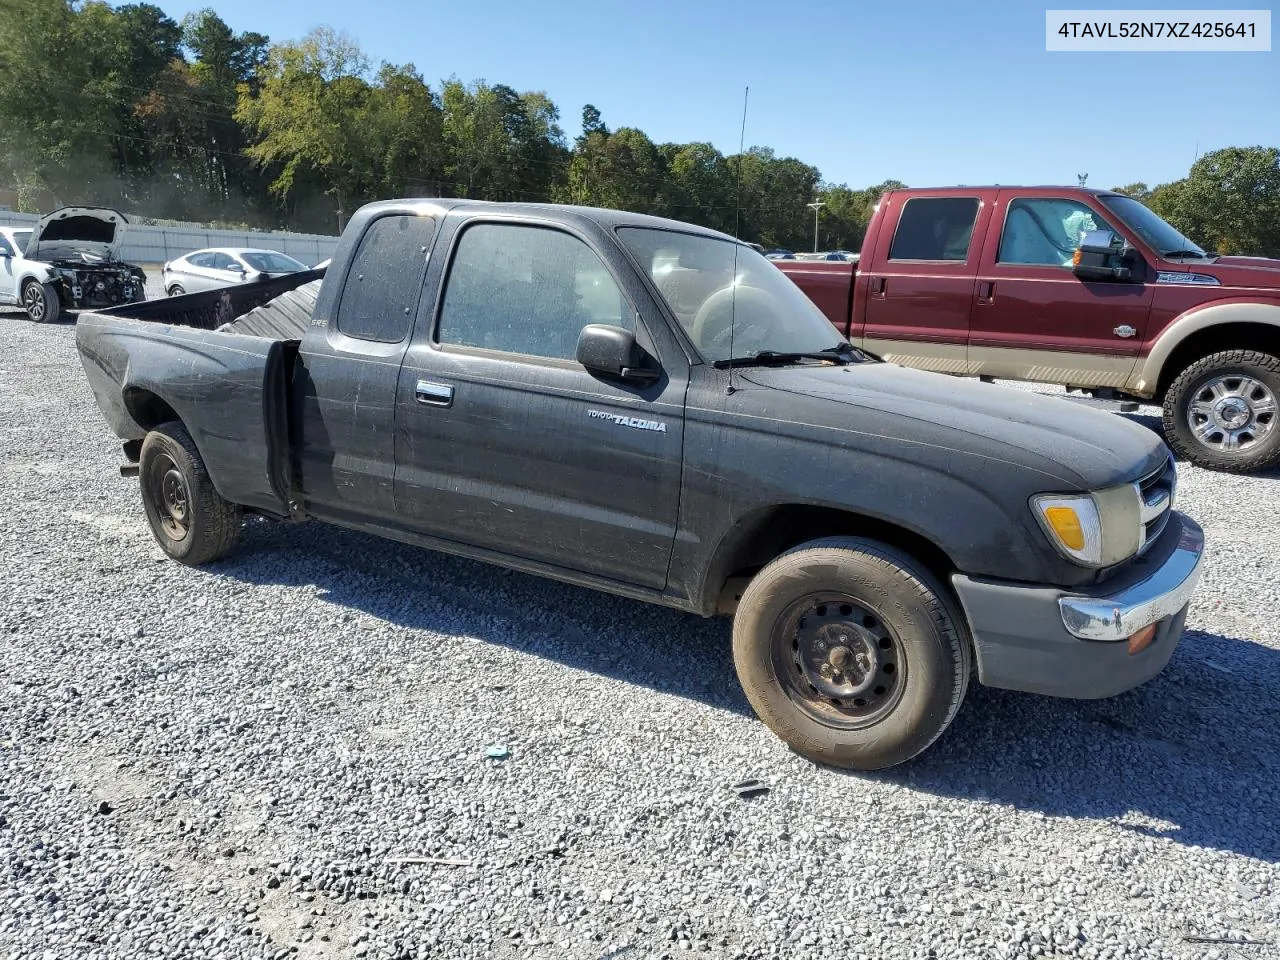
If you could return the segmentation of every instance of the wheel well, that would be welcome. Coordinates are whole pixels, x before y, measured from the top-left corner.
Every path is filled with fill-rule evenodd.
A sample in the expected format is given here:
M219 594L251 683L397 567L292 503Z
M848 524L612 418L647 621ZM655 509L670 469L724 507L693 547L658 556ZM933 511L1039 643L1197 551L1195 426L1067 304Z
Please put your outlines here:
M138 388L124 390L123 398L124 404L132 419L145 430L150 430L166 422L180 420L180 418L170 405L151 391Z
M890 522L854 512L808 505L782 505L758 512L742 520L721 543L712 562L708 588L716 613L731 613L751 577L766 564L789 549L809 541L830 536L857 536L875 540L903 551L922 564L948 589L956 565L939 546L920 534Z
M1280 327L1255 323L1229 323L1207 327L1197 331L1176 346L1162 366L1157 386L1156 397L1157 402L1163 402L1164 395L1172 383L1187 366L1208 355L1222 351L1244 349L1261 351L1280 357Z

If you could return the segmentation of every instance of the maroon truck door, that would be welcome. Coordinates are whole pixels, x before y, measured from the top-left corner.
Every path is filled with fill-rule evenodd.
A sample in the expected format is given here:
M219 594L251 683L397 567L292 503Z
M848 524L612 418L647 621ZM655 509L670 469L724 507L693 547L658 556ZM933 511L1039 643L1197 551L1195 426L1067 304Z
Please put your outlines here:
M1109 230L1134 240L1090 194L1069 195L1051 190L1002 190L997 197L977 276L968 350L971 372L990 376L1091 386L1124 387L1133 370L1145 333L1154 290L1154 276L1141 260L1134 262L1131 282L1084 282L1072 274L1070 262L1084 231Z
M858 282L866 285L866 309L861 344L890 361L919 368L952 373L970 372L966 354L974 285L981 242L991 205L981 190L968 191L946 190L888 194L881 202L890 206L880 211L881 226L875 240L870 272Z

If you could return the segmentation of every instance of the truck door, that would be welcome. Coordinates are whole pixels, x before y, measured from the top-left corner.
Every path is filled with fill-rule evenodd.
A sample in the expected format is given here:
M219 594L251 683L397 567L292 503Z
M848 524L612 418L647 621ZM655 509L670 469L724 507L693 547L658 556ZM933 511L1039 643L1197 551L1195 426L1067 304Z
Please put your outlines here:
M394 410L399 373L421 291L428 252L437 222L434 217L392 212L371 221L362 234L344 275L327 274L324 283L341 286L337 299L326 305L323 295L311 328L302 340L293 387L295 422L301 425L293 444L297 453L300 488L305 492L308 511L318 517L339 521L394 517Z
M453 237L447 267L440 253L431 273L446 272L434 322L425 304L401 373L397 402L395 500L403 520L426 534L514 556L659 589L665 585L678 515L687 360L663 355L664 378L648 385L614 381L591 374L574 360L579 332L589 322L631 328L648 352L659 355L636 313L660 316L643 290L612 271L597 251L607 241L539 221L473 219L462 224Z
M892 205L881 213L884 225L876 238L875 251L868 275L857 282L866 284L867 294L862 344L885 359L908 366L948 373L968 373L967 346L977 260L990 207L977 192L971 196L914 194L890 196L881 202Z
M974 373L1014 379L1039 380L1083 386L1123 387L1131 374L1145 334L1154 291L1153 276L1141 261L1134 263L1132 282L1082 281L1071 272L1072 257L1084 232L1099 229L1125 235L1118 222L1080 196L1001 191L983 250L975 287L975 302L969 340L969 357Z

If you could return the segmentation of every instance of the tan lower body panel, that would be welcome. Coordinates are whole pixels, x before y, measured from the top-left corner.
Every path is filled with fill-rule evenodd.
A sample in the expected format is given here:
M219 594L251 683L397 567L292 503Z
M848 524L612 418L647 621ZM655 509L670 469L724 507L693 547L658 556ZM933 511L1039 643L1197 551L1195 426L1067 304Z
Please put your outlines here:
M862 344L870 351L890 362L903 366L943 373L966 375L977 375L978 371L968 363L966 358L967 348L965 344L888 340L865 338Z
M1105 387L1134 390L1140 377L1137 357L1050 351L1018 348L968 347L964 345L893 340L879 340L868 338L865 342L866 348L889 361L905 366L937 372L1088 387Z

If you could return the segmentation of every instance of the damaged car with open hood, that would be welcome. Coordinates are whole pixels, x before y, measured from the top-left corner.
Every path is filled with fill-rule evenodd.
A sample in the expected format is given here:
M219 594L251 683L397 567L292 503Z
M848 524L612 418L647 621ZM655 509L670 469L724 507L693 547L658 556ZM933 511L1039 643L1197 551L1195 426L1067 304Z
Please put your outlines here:
M21 305L32 321L47 322L57 320L66 310L103 309L144 300L146 279L141 267L121 261L119 254L128 220L121 212L108 208L63 207L44 216L33 226L24 251L14 251L13 288L5 292L12 301Z

